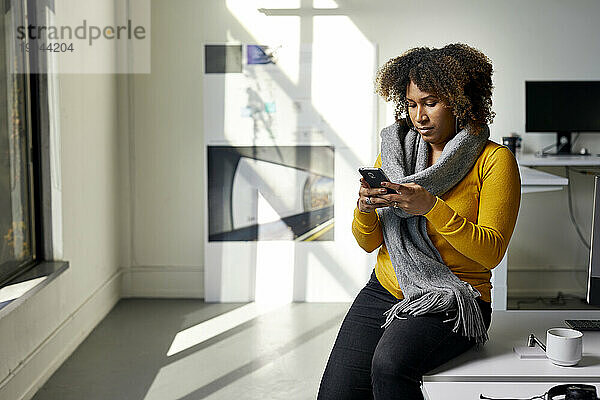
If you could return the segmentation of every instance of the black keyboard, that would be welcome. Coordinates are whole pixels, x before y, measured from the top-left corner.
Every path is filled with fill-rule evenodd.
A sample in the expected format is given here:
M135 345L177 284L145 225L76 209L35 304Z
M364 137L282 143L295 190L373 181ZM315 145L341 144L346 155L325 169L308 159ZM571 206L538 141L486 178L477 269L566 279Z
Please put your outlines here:
M600 331L600 320L565 320L565 323L573 329L581 331Z

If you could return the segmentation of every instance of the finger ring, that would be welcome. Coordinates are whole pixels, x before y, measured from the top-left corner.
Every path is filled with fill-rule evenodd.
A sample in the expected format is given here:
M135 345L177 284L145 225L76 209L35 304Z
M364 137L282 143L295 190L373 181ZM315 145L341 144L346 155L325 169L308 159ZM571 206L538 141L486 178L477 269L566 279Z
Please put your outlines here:
M399 202L393 202L393 207L395 208L399 208L398 203Z
M371 198L372 197L367 197L365 202L367 203L365 204L372 205Z

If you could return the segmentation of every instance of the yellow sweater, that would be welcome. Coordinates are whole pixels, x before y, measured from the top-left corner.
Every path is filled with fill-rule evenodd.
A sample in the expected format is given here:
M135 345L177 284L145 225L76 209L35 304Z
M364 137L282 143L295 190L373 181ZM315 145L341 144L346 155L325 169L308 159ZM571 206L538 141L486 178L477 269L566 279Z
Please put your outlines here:
M444 262L461 280L468 282L481 293L481 300L491 302L491 270L500 263L505 253L516 222L520 201L520 176L516 160L509 149L489 140L482 153L469 173L455 186L436 200L432 209L426 214L428 235L441 255ZM382 231L377 213L364 213L355 208L352 231L359 245L368 252L379 248L375 270L378 279L382 286L398 299L403 298L390 258L383 240ZM381 167L381 156L379 154L374 167Z

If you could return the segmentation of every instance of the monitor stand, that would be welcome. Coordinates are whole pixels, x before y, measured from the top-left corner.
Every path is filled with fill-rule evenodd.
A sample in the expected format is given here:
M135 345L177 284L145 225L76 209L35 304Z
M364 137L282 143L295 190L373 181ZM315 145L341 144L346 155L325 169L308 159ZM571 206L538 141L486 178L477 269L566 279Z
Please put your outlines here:
M557 138L556 145L557 151L554 155L560 156L563 155L572 155L571 150L571 132L567 131L558 131L557 134Z

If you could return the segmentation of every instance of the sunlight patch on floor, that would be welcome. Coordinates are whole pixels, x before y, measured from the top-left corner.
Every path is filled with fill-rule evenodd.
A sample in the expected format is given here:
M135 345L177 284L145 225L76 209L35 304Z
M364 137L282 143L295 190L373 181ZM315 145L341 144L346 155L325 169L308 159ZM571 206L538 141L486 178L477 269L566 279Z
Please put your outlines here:
M181 331L177 333L166 355L171 356L201 343L255 318L261 315L268 313L289 303L259 303L253 302L221 315Z

